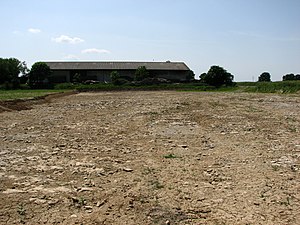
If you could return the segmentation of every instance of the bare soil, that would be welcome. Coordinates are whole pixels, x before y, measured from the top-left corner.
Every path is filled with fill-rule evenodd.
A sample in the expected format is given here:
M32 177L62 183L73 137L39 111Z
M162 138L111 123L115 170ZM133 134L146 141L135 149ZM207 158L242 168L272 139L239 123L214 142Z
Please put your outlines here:
M300 218L300 100L299 95L253 94L243 93L198 93L176 92L117 92L113 93L82 93L51 100L44 104L32 105L30 110L1 112L0 118L0 224L158 224L299 224Z

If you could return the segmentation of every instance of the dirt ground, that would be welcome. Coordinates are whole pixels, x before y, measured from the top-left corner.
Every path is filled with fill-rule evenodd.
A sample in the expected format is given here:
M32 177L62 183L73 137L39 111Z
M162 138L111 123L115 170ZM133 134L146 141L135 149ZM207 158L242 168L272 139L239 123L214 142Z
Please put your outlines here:
M33 105L31 110L1 112L0 120L0 224L147 224L218 224L300 224L300 96L294 95L231 93L153 92L116 92L114 93L81 93L54 99L44 104Z

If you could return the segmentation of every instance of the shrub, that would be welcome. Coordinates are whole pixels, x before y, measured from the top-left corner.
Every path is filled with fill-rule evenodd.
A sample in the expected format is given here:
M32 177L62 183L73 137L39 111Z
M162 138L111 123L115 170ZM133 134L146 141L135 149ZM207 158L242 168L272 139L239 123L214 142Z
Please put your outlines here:
M30 87L35 88L47 88L49 87L49 83L48 78L51 73L50 68L45 62L37 62L35 63L34 63L29 74L29 83Z
M77 85L76 85L72 83L59 83L61 84L56 84L54 87L54 89L60 90L61 89L67 89L69 90L76 89Z
M145 66L140 66L142 67L137 68L137 71L136 69L134 80L137 81L141 81L147 78L150 78L150 74L148 70L147 70Z
M216 87L219 87L223 85L230 86L233 84L233 80L234 76L223 68L219 66L212 66L207 73L204 73L200 75L200 80L205 83Z
M271 82L271 76L269 72L264 72L259 76L258 81L259 82Z

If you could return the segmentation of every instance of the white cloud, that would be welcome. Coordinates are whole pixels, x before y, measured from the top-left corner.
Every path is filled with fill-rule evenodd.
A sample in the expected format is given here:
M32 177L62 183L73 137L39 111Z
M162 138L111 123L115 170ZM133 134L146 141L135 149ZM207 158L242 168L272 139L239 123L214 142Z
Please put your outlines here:
M89 48L91 49L85 49L81 51L81 53L86 54L96 53L97 54L110 54L110 51L103 49Z
M29 32L33 34L37 34L41 32L41 30L39 29L33 28L29 28L28 31Z
M76 37L70 37L66 35L61 35L61 36L56 38L52 38L53 41L57 43L63 43L74 44L78 44L84 42L84 40L80 38Z
M71 54L64 56L63 59L68 60L79 60L80 58L78 56Z

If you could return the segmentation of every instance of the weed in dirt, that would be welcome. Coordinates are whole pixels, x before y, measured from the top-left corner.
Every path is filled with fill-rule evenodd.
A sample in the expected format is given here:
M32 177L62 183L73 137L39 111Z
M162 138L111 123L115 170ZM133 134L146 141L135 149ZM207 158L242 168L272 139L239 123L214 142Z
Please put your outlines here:
M297 131L296 127L292 126L291 125L288 129L289 131L293 133L297 132Z
M273 172L274 171L278 171L280 166L278 165L272 165Z
M86 203L86 201L84 197L80 197L79 200L79 202L78 202L80 206L84 206Z
M153 181L150 182L150 183L153 188L156 189L160 189L164 188L164 185L162 184L157 180Z
M145 175L153 174L155 170L153 168L148 167L144 168L143 172L141 173Z
M19 204L21 205L18 205L17 210L18 214L22 216L24 216L26 214L26 210L23 204Z
M79 208L84 206L85 204L86 206L86 199L84 197L80 197L78 198L72 197L73 204L78 207L79 207Z
M291 204L290 200L291 202L291 198L289 195L286 199L286 200L280 202L281 205L289 206Z
M171 159L180 158L174 154L167 154L169 155L164 155L164 158L169 159Z

